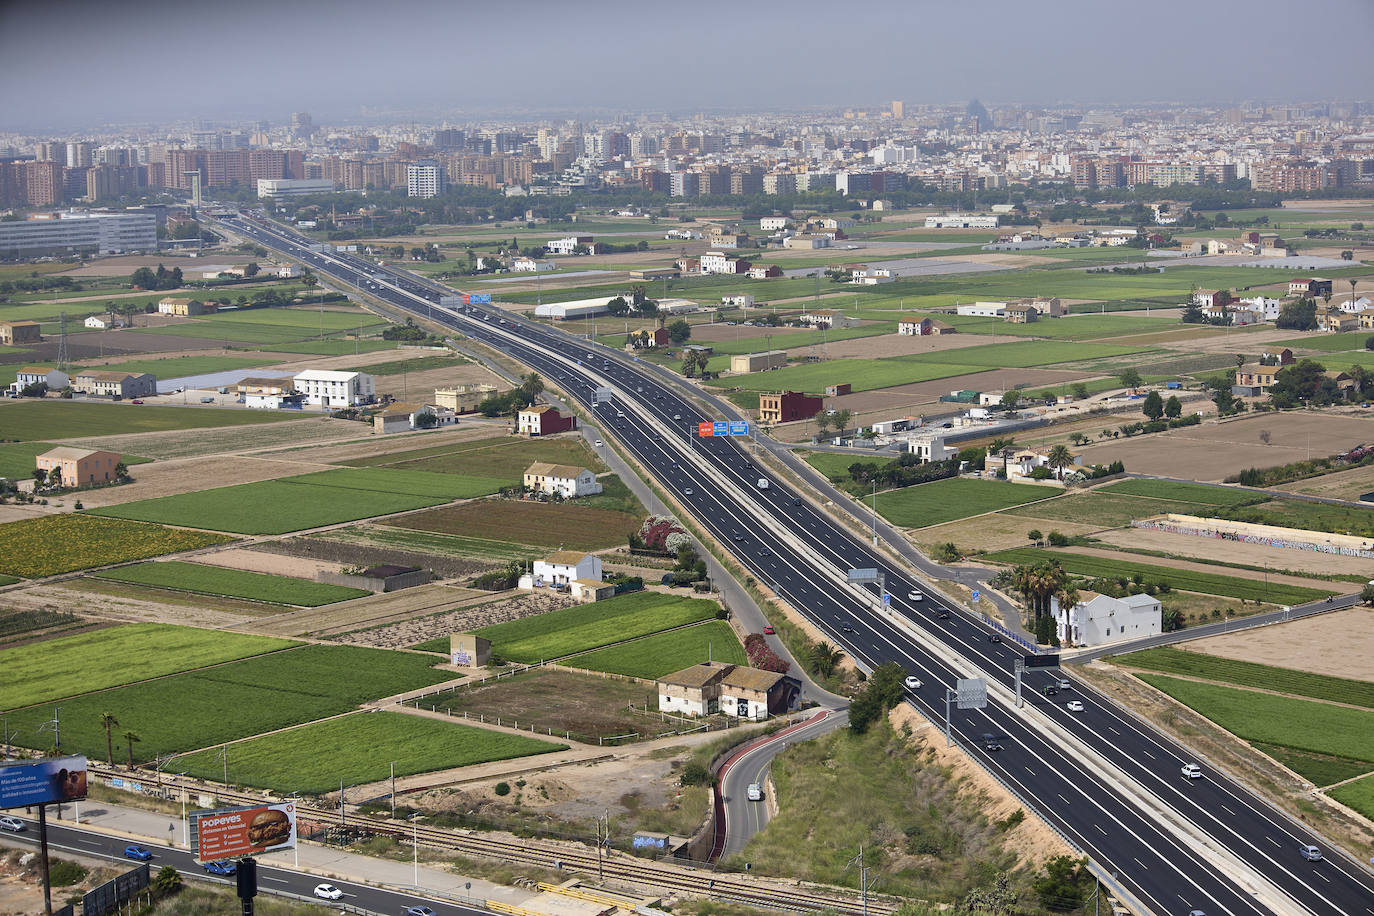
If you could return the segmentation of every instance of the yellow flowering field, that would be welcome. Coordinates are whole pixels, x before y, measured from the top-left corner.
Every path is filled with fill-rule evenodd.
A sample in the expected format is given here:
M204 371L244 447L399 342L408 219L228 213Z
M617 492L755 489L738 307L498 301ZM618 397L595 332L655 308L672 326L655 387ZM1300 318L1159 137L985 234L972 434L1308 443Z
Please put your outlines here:
M59 514L0 524L0 573L27 578L37 578L204 547L233 540L229 537L205 532L174 529L154 524L74 514Z

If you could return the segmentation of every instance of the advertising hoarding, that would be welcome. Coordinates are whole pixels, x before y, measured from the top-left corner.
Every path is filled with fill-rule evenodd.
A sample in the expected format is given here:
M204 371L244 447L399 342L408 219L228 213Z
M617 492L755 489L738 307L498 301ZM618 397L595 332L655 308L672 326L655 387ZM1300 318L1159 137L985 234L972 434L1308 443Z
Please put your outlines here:
M9 762L0 765L0 809L78 800L87 797L87 759L82 755L73 756Z
M296 846L296 816L293 802L268 805L219 809L193 812L191 816L192 843L199 861L210 861L290 848Z
M117 910L134 899L135 895L149 886L150 865L142 864L127 872L94 888L83 895L83 916L100 916Z

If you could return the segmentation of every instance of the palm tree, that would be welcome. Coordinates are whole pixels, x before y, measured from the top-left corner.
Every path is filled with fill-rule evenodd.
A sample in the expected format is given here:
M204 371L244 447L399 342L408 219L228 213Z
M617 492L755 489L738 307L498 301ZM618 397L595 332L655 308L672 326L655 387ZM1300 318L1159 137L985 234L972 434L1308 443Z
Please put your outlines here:
M1073 457L1068 447L1062 444L1058 444L1051 449L1047 456L1046 463L1051 469L1055 470L1057 479L1062 479L1062 469L1073 464Z
M128 765L131 771L134 767L134 763L132 751L133 744L142 740L140 735L134 731L130 730L123 733L122 738L127 742L128 754Z
M529 374L521 376L521 383L520 388L527 399L532 403L535 401L539 394L543 392L545 386L543 380L537 372L530 372Z
M99 721L105 732L107 740L107 759L112 767L114 766L112 747L112 728L118 726L118 721L114 714L106 712L99 715Z
M1066 615L1080 602L1081 597L1076 587L1072 584L1066 582L1059 590L1056 596L1060 607ZM1068 628L1066 626L1066 639L1071 639Z
M810 657L813 669L822 676L831 676L843 655L842 650L823 641L816 644L811 648Z

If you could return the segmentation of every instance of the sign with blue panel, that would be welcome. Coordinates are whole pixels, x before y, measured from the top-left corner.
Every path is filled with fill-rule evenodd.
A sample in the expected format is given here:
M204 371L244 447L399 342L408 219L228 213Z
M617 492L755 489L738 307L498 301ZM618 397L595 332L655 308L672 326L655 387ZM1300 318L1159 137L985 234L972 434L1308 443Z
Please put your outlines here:
M715 421L713 424L713 436L729 436L729 423L725 421Z
M729 434L732 436L745 436L749 435L749 425L747 421L731 421L729 424Z

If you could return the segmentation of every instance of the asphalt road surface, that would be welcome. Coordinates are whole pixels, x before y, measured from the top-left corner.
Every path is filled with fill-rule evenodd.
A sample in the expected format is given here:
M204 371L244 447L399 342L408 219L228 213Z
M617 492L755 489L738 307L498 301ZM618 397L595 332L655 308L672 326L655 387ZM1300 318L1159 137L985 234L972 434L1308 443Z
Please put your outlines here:
M1012 663L1027 654L920 583L914 570L895 565L802 499L771 472L753 465L745 447L730 438L696 436L701 416L670 373L597 344L583 341L484 304L438 303L453 290L327 247L275 226L238 217L225 223L239 233L307 264L319 273L487 344L532 368L586 409L754 576L802 612L835 643L868 668L893 661L924 682L909 698L931 721L944 722L947 692L959 678L983 677L990 686L986 708L951 711L950 732L966 751L1088 856L1113 890L1155 913L1299 913L1374 916L1374 878L1367 869L1191 753L1076 680L1053 698L1040 693L1061 677L1058 671L1031 670L1024 681L1025 707L1011 702ZM847 569L884 569L890 605L875 590L846 584ZM1299 856L1298 846L1311 843L1326 849L1327 859L1312 864ZM1191 761L1203 764L1203 779L1185 779L1179 769ZM596 391L608 388L612 397L597 404Z

